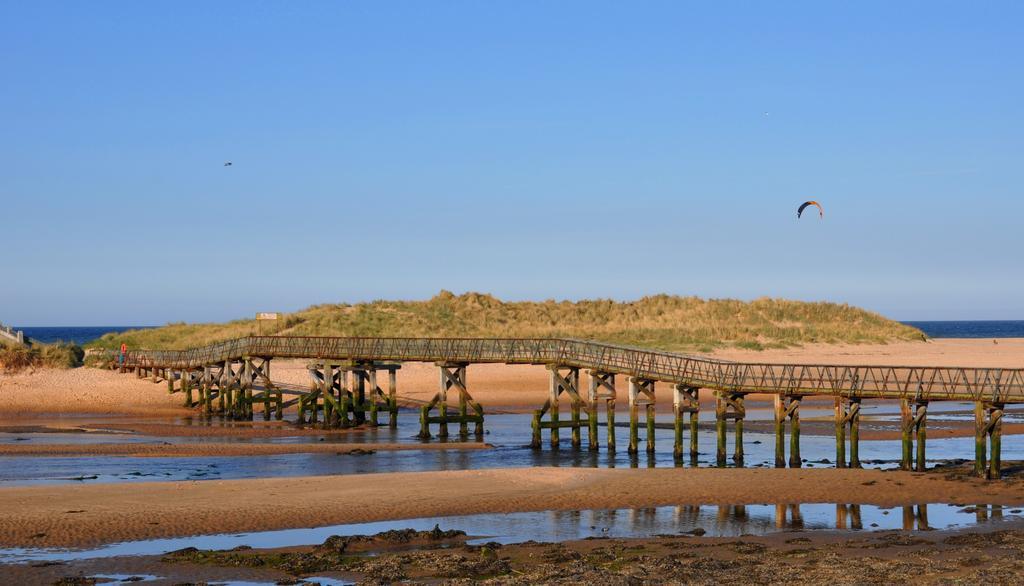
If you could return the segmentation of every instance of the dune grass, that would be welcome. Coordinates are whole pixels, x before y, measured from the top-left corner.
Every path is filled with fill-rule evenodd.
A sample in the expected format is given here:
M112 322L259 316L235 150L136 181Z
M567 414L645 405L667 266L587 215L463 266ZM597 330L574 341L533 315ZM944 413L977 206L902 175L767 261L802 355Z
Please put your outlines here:
M521 302L504 302L488 294L470 293L457 295L444 291L427 301L374 301L370 303L319 305L292 314L268 327L264 321L263 334L338 336L567 337L572 337L675 351L706 351L729 346L756 349L788 347L808 343L884 343L892 341L925 339L923 332L867 311L844 304L803 302L764 298L749 302L734 300L658 295L627 302L604 300ZM257 333L255 320L238 320L220 324L170 324L159 328L107 334L89 346L116 350L123 341L131 348L160 349L184 349Z
M36 343L30 346L24 346L17 344L0 344L0 369L8 373L18 372L25 369L42 367L57 368L74 368L82 365L85 352L81 347L75 344L60 342L45 344Z

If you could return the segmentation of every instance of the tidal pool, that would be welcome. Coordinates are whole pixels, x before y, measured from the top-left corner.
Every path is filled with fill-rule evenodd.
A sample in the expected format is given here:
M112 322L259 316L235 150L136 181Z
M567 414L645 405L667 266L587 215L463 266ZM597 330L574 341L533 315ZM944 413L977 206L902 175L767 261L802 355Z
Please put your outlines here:
M488 416L484 440L494 447L488 450L436 450L378 451L371 454L357 455L329 453L246 456L154 458L103 456L69 457L0 457L0 486L79 483L208 480L319 475L525 467L662 467L690 466L691 462L679 463L673 456L673 432L669 429L656 429L655 453L648 454L642 438L638 456L626 453L628 430L616 427L618 450L610 454L604 446L607 428L599 427L600 451L587 451L585 430L583 450L572 450L565 429L560 449L551 449L546 431L542 450L529 449L530 414L497 414ZM415 434L418 429L418 414L402 411L397 431L386 427L358 431L344 435L315 435L279 438L158 438L126 434L87 434L84 441L93 442L104 436L108 442L163 442L197 443L204 441L365 444L370 450L375 442L422 444ZM973 437L930 439L926 447L929 464L974 458ZM897 468L901 449L899 440L861 441L860 458L866 468ZM774 465L774 434L747 430L744 435L745 467L770 467ZM833 436L804 434L801 439L801 455L806 467L831 467L836 454ZM703 427L699 435L700 454L697 466L714 466L715 433ZM1024 443L1020 435L1004 437L1002 460L1024 460ZM891 420L899 416L890 405L879 404L877 408L865 406L864 419ZM934 409L928 417L962 417L966 404L950 403L945 411ZM771 410L749 410L748 415L752 422L771 417ZM826 409L807 409L803 418L828 415ZM701 423L713 421L714 413L703 412ZM728 449L731 457L734 446L734 435L729 434ZM42 440L47 443L59 440L48 434ZM15 440L0 433L0 442ZM33 434L21 434L30 441L36 441ZM663 422L671 418L659 413ZM53 434L65 437L76 434Z
M319 544L332 535L371 535L384 531L409 528L424 532L438 526L444 529L460 529L470 535L470 543L498 542L505 544L529 541L553 542L593 538L635 538L683 534L730 537L748 534L759 535L788 531L825 530L848 530L861 531L947 529L1022 518L1023 509L997 506L949 504L935 504L898 507L882 507L871 505L823 504L779 505L756 504L748 505L675 506L632 509L530 512L437 517L234 534L225 534L123 542L92 549L42 549L16 548L0 549L0 563L67 561L123 556L157 555L188 547L203 549L228 549L244 545L255 548L269 548Z

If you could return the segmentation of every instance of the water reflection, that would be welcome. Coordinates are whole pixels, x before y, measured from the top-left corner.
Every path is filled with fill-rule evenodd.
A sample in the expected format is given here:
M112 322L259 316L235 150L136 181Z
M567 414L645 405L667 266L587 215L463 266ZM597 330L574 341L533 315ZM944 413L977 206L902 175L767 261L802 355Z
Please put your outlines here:
M18 484L88 483L159 480L194 480L319 475L525 467L660 468L715 465L715 434L711 430L699 433L699 451L696 463L673 456L673 430L658 428L655 453L628 454L626 450L610 451L602 444L600 451L575 450L564 444L561 449L532 450L526 445L531 416L527 414L489 415L485 440L494 447L488 450L442 450L378 451L372 455L356 456L327 453L242 457L141 458L137 457L0 457L0 486ZM268 441L294 443L362 443L393 442L420 444L413 435L419 424L414 413L401 412L398 431L385 427L339 435L315 435L274 438L163 438L93 434L81 436L82 441L133 442ZM860 455L865 467L887 469L899 467L900 441L861 441ZM773 467L775 459L773 434L744 431L745 462L748 467ZM960 458L974 458L974 437L930 439L928 443L929 464ZM805 434L800 441L806 467L834 467L835 438ZM0 434L0 443L28 437L19 444L50 443L76 434ZM1005 437L1001 453L1004 460L1024 459L1024 444L1017 435Z
M373 534L394 529L428 530L439 524L442 529L461 529L473 536L471 543L499 542L514 543L531 540L552 542L603 537L644 537L685 534L732 537L748 534L760 535L784 531L819 530L918 530L941 529L1020 518L1021 510L984 506L966 507L942 504L901 506L902 515L891 514L894 509L868 505L832 504L748 504L744 505L677 506L633 509L552 511L441 517L226 535L214 535L120 543L90 550L0 549L0 563L71 560L128 555L154 555L186 547L205 549L227 549L243 545L254 547L283 547L321 543L331 535Z

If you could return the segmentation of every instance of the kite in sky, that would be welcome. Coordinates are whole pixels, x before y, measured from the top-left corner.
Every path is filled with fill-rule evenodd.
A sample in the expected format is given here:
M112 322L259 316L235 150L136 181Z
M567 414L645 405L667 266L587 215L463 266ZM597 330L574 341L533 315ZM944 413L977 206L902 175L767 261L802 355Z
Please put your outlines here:
M823 218L823 209L821 205L816 201L810 200L812 201L807 201L800 205L798 209L798 218L800 218L803 212L807 207L812 205L817 207L819 211L820 218Z

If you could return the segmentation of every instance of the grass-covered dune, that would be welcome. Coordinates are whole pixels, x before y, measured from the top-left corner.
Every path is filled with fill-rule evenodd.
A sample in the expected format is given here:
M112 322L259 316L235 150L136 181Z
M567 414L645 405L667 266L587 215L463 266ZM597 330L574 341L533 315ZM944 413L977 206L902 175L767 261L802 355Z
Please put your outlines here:
M34 343L29 347L0 340L0 371L7 373L12 373L40 367L59 368L73 368L82 365L85 353L81 347L75 344L60 342L50 344Z
M882 343L901 340L924 340L924 335L918 330L867 311L844 304L792 301L766 298L748 302L734 300L658 295L627 302L604 300L521 302L504 302L488 294L470 293L457 295L445 291L426 301L379 301L355 304L318 305L289 315L270 329L264 325L264 334L334 336L571 337L676 351L709 351L716 347L731 346L756 349L793 346L808 343ZM132 348L157 349L183 349L257 333L255 320L238 320L221 324L170 324L164 327L105 335L90 346L115 349L124 341Z

